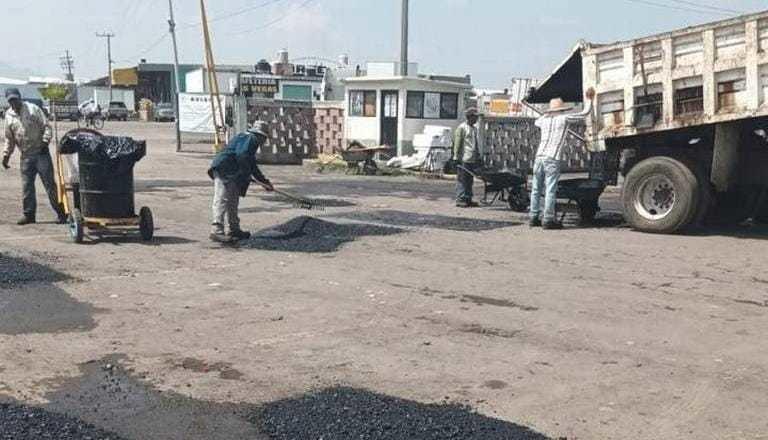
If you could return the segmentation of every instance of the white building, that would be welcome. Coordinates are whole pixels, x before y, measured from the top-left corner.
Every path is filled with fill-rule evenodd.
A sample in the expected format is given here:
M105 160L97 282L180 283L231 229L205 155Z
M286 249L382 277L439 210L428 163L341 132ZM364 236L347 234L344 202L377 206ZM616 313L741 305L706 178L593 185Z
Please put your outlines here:
M445 126L454 129L462 122L467 98L473 92L469 77L454 77L431 75L417 75L417 64L408 64L408 76L399 76L399 63L368 63L366 76L354 77L345 79L345 137L348 143L355 140L367 146L384 145L396 148L398 155L413 153L413 139L416 134L422 133L426 125Z
M239 74L242 72L251 72L254 66L246 65L220 65L216 67L216 77L220 93L227 94L233 93L238 81ZM208 78L208 71L204 68L200 68L189 72L185 75L186 79L186 93L210 93L210 86Z

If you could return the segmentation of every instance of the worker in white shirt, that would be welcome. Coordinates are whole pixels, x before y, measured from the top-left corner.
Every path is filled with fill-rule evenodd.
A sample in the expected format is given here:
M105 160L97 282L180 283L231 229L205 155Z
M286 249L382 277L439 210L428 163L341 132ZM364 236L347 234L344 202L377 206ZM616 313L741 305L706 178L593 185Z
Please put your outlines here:
M585 120L592 111L595 94L595 90L591 88L585 93L586 99L583 111L576 113L567 113L572 107L568 105L560 98L551 99L549 110L535 121L535 125L541 129L541 140L538 148L534 165L530 213L530 227L536 227L543 226L544 229L562 229L562 224L556 219L556 201L558 184L560 179L562 154L567 142L567 132L572 124ZM545 200L542 218L541 202L542 194Z

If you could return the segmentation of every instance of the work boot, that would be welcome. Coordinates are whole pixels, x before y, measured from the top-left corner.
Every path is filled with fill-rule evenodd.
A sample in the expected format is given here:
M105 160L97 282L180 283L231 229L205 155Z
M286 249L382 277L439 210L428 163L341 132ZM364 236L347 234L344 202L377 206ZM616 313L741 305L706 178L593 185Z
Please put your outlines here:
M68 223L68 219L67 216L63 215L59 215L57 219L56 223L61 225L66 224Z
M561 222L555 221L547 221L543 223L543 229L546 230L561 230L563 229L563 225Z
M469 208L469 204L465 201L457 201L455 206L461 208Z
M470 200L470 201L467 202L467 207L471 208L475 208L481 206L478 203Z
M541 219L538 217L532 217L529 221L529 227L533 228L537 227L541 227L542 225Z
M233 241L232 237L222 232L212 232L209 236L210 240L214 242L221 243L232 243Z
M22 218L17 221L17 225L23 226L24 225L32 224L36 223L36 221L34 217L25 215Z
M246 240L251 238L251 233L249 232L238 229L236 230L230 231L229 236L230 237L235 240Z

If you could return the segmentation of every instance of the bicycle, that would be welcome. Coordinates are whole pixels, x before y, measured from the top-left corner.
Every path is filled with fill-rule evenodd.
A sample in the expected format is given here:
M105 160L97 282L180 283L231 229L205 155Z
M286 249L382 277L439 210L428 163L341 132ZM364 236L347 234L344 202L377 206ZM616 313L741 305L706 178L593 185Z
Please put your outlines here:
M81 114L79 119L77 120L77 124L78 128L84 127L85 128L90 128L99 130L104 127L105 120L104 116L100 113L96 113L90 116Z

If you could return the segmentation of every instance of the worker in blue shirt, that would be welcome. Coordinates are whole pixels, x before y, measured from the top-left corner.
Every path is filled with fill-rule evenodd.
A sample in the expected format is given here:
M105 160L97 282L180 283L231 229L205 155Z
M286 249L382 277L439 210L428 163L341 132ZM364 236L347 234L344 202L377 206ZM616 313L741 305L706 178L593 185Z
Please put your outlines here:
M236 240L244 240L250 238L250 233L241 229L238 213L239 198L245 196L252 180L258 181L267 191L274 191L272 184L261 172L256 161L256 153L268 138L268 123L256 120L246 132L236 135L221 152L216 155L207 174L214 180L213 217L211 235L211 240L219 242L230 242ZM229 227L229 233L225 235L224 221L226 215Z

